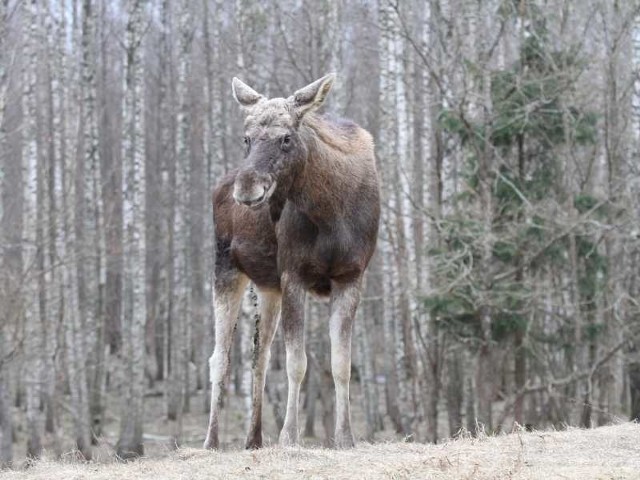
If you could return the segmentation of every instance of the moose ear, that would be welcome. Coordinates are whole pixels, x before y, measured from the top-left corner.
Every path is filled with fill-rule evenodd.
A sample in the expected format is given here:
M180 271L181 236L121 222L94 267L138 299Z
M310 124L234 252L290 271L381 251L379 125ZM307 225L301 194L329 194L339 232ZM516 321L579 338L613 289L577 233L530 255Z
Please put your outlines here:
M296 91L293 96L293 101L294 107L299 117L301 117L311 111L318 109L324 102L331 88L336 77L335 73L331 73L319 79L303 88Z
M232 81L232 87L233 95L236 101L243 107L250 107L254 105L264 98L261 94L258 93L250 87L236 77L234 77Z

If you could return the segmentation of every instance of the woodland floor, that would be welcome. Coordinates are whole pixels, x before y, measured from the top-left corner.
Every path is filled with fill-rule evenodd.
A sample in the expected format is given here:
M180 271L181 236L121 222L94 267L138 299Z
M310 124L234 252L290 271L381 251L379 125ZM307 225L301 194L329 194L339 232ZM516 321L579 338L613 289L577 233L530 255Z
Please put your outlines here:
M640 479L640 425L631 422L588 430L572 429L561 431L520 432L490 437L460 439L441 444L384 443L372 444L359 443L355 450L341 451L319 448L287 448L271 447L256 451L232 450L221 452L212 452L191 448L179 449L160 459L144 459L130 463L83 464L44 460L25 471L4 472L0 477L10 480L154 479L220 479L235 478L296 479L305 478L324 479L423 478L446 479L545 479L558 478L581 479Z

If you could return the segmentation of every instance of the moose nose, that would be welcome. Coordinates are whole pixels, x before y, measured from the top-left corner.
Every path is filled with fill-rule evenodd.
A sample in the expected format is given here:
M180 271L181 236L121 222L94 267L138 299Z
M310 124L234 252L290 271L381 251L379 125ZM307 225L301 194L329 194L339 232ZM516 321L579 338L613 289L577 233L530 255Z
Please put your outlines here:
M248 190L241 190L235 187L233 195L234 199L237 203L246 205L250 206L254 204L263 200L266 191L264 187L259 187L255 188L252 188Z
M270 195L272 188L275 183L270 175L263 175L251 170L247 170L239 173L236 178L233 191L233 198L237 203L253 207L257 206L267 200Z
M261 182L253 182L249 184L241 182L235 182L233 194L234 199L237 203L249 206L256 206L264 201L268 190L269 185L264 184Z
M255 198L242 198L234 197L236 201L237 202L244 205L249 206L249 207L256 206L262 202L264 200L265 194L264 189L263 192L259 197Z

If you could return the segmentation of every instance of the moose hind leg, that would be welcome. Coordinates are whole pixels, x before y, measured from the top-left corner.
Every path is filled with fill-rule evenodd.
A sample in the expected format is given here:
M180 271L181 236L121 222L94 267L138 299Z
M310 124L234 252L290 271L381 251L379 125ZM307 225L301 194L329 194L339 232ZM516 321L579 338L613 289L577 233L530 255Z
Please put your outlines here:
M269 364L271 345L278 325L280 314L281 296L279 292L269 291L259 291L259 316L257 320L256 331L254 339L253 377L252 398L252 414L249 433L246 442L246 449L256 449L262 447L262 405L267 369Z
M360 297L360 282L355 284L345 285L334 284L332 287L331 304L332 311L330 321L331 361L332 372L335 388L336 404L335 448L349 448L355 446L351 428L349 392L349 386L351 370L351 342L353 322Z
M219 445L218 431L221 403L224 390L224 384L229 368L230 351L243 293L248 281L247 277L236 271L229 271L217 276L214 282L215 345L213 355L209 358L211 389L211 402L209 424L206 438L204 444L204 448L211 449L217 449Z

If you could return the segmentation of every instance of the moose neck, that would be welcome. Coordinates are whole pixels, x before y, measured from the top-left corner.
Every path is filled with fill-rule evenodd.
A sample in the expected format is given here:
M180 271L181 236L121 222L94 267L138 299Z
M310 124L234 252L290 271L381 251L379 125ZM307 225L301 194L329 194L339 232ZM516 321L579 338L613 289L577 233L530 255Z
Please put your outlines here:
M321 228L331 228L338 220L344 216L344 199L349 193L349 162L346 158L343 142L344 138L338 128L320 116L313 114L309 114L300 127L299 132L306 147L308 157L303 161L304 166L293 182L287 199Z

